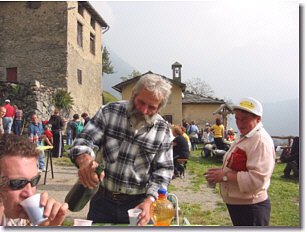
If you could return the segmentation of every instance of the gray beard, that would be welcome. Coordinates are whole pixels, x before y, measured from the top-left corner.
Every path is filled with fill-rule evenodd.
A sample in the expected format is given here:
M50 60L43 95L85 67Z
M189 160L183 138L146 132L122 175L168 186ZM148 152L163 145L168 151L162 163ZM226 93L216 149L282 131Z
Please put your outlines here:
M127 110L129 118L131 124L134 129L139 129L145 126L150 126L154 123L158 116L158 114L157 113L151 116L145 115L137 111L137 110L132 102L133 101L130 101L128 106L128 110Z

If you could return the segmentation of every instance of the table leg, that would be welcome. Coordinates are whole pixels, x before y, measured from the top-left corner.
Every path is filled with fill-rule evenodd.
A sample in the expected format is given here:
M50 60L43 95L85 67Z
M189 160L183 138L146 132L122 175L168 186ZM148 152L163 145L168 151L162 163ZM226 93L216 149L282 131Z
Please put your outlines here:
M50 164L51 168L52 180L54 177L53 167L52 158L52 153L53 152L49 151L50 160Z
M48 170L48 166L50 154L50 151L46 151L47 155L47 161L45 169L44 186L46 183L47 174Z

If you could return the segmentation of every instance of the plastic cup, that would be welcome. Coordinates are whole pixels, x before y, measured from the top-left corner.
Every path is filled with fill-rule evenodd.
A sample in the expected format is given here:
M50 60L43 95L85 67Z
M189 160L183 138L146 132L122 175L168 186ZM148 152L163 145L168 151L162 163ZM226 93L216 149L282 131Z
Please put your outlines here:
M92 220L80 219L74 219L74 223L73 226L92 226L92 222L93 222Z
M138 218L139 214L143 211L142 210L137 208L132 208L134 209L129 209L128 211L130 226L136 226L138 222Z
M207 181L207 187L210 188L215 188L216 187L216 183L211 182ZM206 175L203 176L207 177L207 173Z
M22 201L20 204L23 207L27 214L30 220L33 225L38 225L42 223L44 221L49 219L43 216L44 209L45 208L40 206L40 194L36 194Z
M207 182L207 187L215 189L214 188L216 187L216 183L211 182Z

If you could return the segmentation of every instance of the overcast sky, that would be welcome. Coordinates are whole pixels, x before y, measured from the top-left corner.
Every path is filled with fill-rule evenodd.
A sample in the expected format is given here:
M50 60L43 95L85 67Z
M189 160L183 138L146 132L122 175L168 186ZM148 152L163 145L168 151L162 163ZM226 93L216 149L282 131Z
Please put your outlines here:
M297 2L279 1L197 1L193 2L175 1L126 1L122 2L116 1L105 2L91 1L91 3L111 28L103 35L104 45L142 73L150 71L172 78L171 65L176 61L182 64L182 82L195 78L200 78L207 82L214 91L216 97L237 102L241 97L252 96L263 102L271 102L299 97L299 6Z

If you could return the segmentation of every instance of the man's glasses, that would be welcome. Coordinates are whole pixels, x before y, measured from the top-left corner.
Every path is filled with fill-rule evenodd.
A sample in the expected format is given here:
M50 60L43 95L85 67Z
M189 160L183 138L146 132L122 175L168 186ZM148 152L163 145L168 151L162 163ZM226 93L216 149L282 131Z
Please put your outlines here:
M39 174L29 180L24 178L14 179L9 179L6 177L2 177L3 181L1 185L4 186L6 186L13 190L19 190L23 188L29 183L30 183L32 187L36 187L39 182L41 175Z

